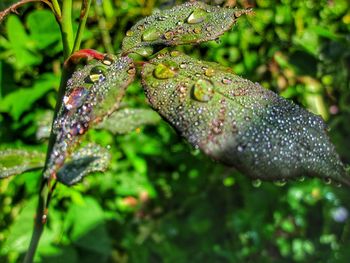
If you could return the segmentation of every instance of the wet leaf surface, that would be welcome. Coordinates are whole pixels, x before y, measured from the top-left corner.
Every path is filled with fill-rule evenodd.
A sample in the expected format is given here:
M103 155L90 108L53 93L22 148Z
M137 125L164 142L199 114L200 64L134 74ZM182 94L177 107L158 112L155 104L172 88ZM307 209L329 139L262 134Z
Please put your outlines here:
M29 151L21 149L7 149L5 150L0 150L0 179L13 175L17 175L34 169L41 168L44 166L45 154L39 152L33 151Z
M128 85L134 78L135 74L135 68L130 58L126 57L119 57L110 55L106 55L104 59L93 61L81 69L75 71L71 78L67 82L67 87L61 108L54 122L53 131L56 137L56 141L48 164L48 168L45 172L46 177L53 176L57 171L64 164L65 160L74 149L79 142L81 138L92 125L98 123L117 109Z
M134 52L144 56L148 56L152 54L153 50L150 46L159 45L171 46L176 45L198 43L216 39L225 32L230 29L241 15L251 12L250 10L238 9L233 9L211 6L201 2L196 2L192 3L186 3L164 11L158 12L138 22L127 32L123 41L122 52Z
M144 125L154 125L158 123L161 119L157 113L152 110L148 109L122 109L115 112L97 126L98 129L102 129L107 130L115 134L125 134L134 130Z
M202 150L214 159L227 165L234 166L246 175L256 179L279 181L283 183L285 179L295 179L305 176L316 176L323 179L328 183L333 181L341 183L349 184L350 180L335 150L326 133L327 128L321 118L268 90L258 84L234 75L231 70L214 63L199 61L176 51L162 51L149 63L145 64L142 71L142 82L151 105L184 137L194 146ZM160 66L163 72L172 72L165 76L159 77L156 73Z
M108 150L98 145L91 144L84 147L73 153L63 166L57 173L57 179L62 183L69 186L77 183L83 179L87 175L94 172L105 171L109 165L110 157Z

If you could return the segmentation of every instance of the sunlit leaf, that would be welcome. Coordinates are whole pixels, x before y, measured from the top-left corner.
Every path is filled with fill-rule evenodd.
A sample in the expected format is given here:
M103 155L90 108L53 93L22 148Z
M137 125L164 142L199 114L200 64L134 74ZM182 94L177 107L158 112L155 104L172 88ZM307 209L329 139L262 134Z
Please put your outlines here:
M20 149L7 149L5 150L0 150L0 178L9 177L7 176L16 175L35 169L43 167L45 159L45 154L35 151L31 151Z
M198 43L216 39L226 31L230 29L240 15L250 13L250 10L222 8L221 7L211 6L201 2L196 2L192 3L186 3L164 11L158 12L138 22L127 32L123 42L123 52L135 52L145 56L152 54L152 48L149 46L160 45L170 46L183 44Z
M158 123L161 119L157 113L152 110L148 109L122 109L115 112L105 120L96 127L99 129L105 129L115 134L125 134L134 130L144 125L153 125Z
M328 183L332 180L350 185L350 181L340 160L326 133L326 127L321 118L253 82L234 75L229 69L213 63L199 61L177 52L168 53L164 51L144 66L142 73L142 81L148 98L152 106L167 120L194 146L201 149L207 154L216 160L237 168L250 177L268 180L281 180L306 176L316 176L322 178Z
M60 170L58 171L57 176L58 181L66 185L72 185L77 183L83 179L87 175L94 172L105 171L109 165L110 157L108 150L98 145L92 145L92 144L84 147L73 153Z
M135 68L130 58L126 57L119 57L110 55L106 55L101 61L94 60L79 70L75 71L71 78L67 82L67 86L62 105L54 122L53 129L56 139L45 176L48 177L54 175L63 164L66 158L73 150L75 146L79 143L80 139L92 125L101 121L105 116L109 115L117 109L128 85L134 78L135 74Z

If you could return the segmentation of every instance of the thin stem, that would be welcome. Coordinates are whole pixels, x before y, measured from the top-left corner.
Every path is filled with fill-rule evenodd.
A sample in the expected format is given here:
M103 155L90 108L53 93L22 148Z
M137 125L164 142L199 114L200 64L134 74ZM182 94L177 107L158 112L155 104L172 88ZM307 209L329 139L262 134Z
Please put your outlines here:
M111 38L107 29L107 25L106 20L104 15L104 11L102 7L101 2L97 1L95 1L95 8L98 20L98 24L99 30L101 33L102 41L106 51L109 53L113 54L114 52L113 45L112 47L111 41L112 43Z
M62 14L61 10L60 5L59 5L57 0L51 0L52 6L52 8L56 16L60 21Z
M63 45L64 59L68 58L71 53L72 53L74 42L73 34L72 17L72 0L63 0L62 11L62 15L60 23Z
M90 7L91 3L91 0L83 0L82 3L80 15L80 21L74 44L73 48L72 53L79 50L82 38L86 23Z

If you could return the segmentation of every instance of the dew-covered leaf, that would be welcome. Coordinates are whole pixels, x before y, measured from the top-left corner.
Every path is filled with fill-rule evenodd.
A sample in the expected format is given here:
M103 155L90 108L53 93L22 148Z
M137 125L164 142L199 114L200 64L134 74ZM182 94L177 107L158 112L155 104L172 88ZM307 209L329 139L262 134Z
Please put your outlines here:
M174 7L171 9L158 12L138 22L127 32L123 42L122 48L123 52L134 52L144 56L150 56L153 51L151 46L160 45L171 46L185 44L198 43L216 39L226 31L230 29L240 15L251 12L251 10L239 9L234 9L211 6L201 2L195 2L193 3L187 3Z
M5 150L0 150L0 178L4 178L12 175L16 175L35 169L44 167L45 154L36 151L32 151L19 149L7 149Z
M77 151L72 154L62 167L57 173L57 180L66 185L72 185L77 183L83 179L87 175L94 172L105 171L109 165L110 159L110 155L108 150L98 145L90 144L83 147Z
M314 176L322 178L327 182L333 180L340 183L350 184L350 180L337 154L326 133L326 127L321 118L268 90L258 84L234 75L231 70L214 63L199 61L175 51L171 52L163 51L152 60L144 65L142 72L142 82L151 105L193 145L201 149L214 159L230 166L234 166L250 177L266 180L282 180L307 176Z
M125 108L127 109L122 109L115 112L96 127L99 129L104 129L109 131L115 134L125 134L134 130L144 125L154 125L158 123L161 119L159 115L155 111L148 109L133 109Z
M94 60L87 65L80 69L75 71L72 76L67 82L67 86L62 105L54 122L53 128L53 132L56 138L45 174L45 177L54 176L58 169L64 164L65 160L79 142L82 135L93 125L101 121L104 117L109 115L117 109L128 85L135 78L135 70L134 65L131 59L127 57L119 57L111 55L107 55L101 60Z

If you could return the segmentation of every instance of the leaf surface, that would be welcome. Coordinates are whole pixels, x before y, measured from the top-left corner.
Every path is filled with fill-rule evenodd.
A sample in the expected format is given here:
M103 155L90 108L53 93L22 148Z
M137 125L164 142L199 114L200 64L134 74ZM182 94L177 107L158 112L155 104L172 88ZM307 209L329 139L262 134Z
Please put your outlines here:
M34 169L40 168L44 166L45 154L35 151L31 151L20 149L7 149L5 150L0 150L0 179L13 175L17 175Z
M328 182L332 180L342 183L349 184L350 180L335 150L326 133L326 127L321 118L268 90L258 84L234 75L229 68L225 68L215 63L199 61L176 51L170 52L164 50L142 68L142 82L151 105L184 137L194 146L202 150L214 159L230 166L234 166L249 177L267 180L282 180L306 176L316 176L324 179Z
M127 57L119 57L110 55L106 55L103 60L94 60L87 65L80 69L75 71L72 76L67 82L67 86L62 105L54 122L53 128L53 132L55 136L55 143L48 164L48 168L45 172L46 177L56 174L57 170L64 164L65 160L79 143L81 138L91 126L102 121L104 117L109 115L117 109L128 85L135 78L135 70L134 65L131 59Z
M158 123L161 119L157 113L152 110L148 109L122 109L115 112L96 127L99 129L104 129L109 131L115 134L125 134L134 130L141 126L146 125L153 125Z
M251 12L250 10L240 9L234 9L211 6L201 2L196 2L192 3L186 3L164 11L158 12L138 22L127 32L123 42L122 48L123 52L134 52L146 56L152 54L152 48L149 46L159 45L172 46L184 44L194 44L216 39L225 32L231 28L239 16Z
M98 145L91 144L81 148L75 152L71 155L69 160L66 161L62 168L58 171L57 176L58 181L64 184L69 186L77 183L83 179L87 175L94 172L105 171L109 165L110 157L109 151Z

